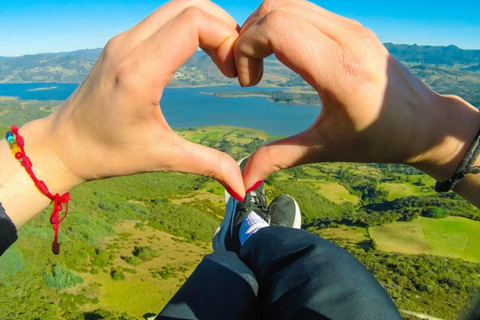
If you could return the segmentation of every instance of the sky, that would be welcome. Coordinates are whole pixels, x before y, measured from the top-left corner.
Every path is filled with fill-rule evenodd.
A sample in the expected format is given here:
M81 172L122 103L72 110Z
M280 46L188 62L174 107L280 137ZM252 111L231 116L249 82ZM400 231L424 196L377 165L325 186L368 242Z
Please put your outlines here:
M136 24L166 1L94 0L0 0L0 56L13 56L49 52L61 52L82 49L103 47L110 38ZM391 42L399 44L438 45L456 45L464 49L480 49L480 0L442 1L407 0L399 1L394 0L372 1L348 0L315 0L313 2L329 10L356 20L374 31L382 42ZM252 11L256 9L262 1L244 0L213 0L232 15L241 25Z

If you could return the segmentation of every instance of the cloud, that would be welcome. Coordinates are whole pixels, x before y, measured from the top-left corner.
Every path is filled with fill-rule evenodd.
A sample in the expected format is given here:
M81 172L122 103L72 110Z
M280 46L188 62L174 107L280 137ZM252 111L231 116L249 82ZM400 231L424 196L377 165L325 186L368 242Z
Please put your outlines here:
M96 33L96 35L94 36L99 37L105 37L108 35L105 33Z

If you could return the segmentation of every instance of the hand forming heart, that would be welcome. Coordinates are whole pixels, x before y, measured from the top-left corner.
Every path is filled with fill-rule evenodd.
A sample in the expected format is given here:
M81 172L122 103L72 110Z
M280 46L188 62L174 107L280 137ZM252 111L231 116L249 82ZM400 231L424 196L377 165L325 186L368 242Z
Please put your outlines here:
M266 0L249 18L240 31L236 22L222 9L207 0L174 0L161 7L138 25L110 40L87 80L49 119L49 143L60 160L72 174L70 185L89 180L148 171L179 171L211 176L243 197L246 188L277 170L305 163L325 161L393 162L411 164L438 178L449 177L462 157L461 151L472 134L466 123L478 122L478 114L473 107L459 116L451 117L464 102L457 98L439 96L391 57L373 33L356 22L336 15L304 0ZM273 53L283 63L301 76L318 92L323 104L322 112L311 127L299 134L260 148L250 158L243 181L236 162L225 153L185 141L172 131L163 116L159 104L163 90L176 71L200 46L227 77L234 77L237 73L242 86L256 85L262 77L263 58Z
M137 25L109 41L89 76L81 86L49 119L50 136L46 141L73 175L71 185L94 179L152 171L180 171L213 177L240 194L245 194L241 173L235 160L219 151L186 141L177 135L169 126L162 113L159 103L163 90L180 66L190 58L200 46L212 59L225 76L233 78L236 74L233 56L233 45L237 39L239 27L233 18L210 1L175 0L167 3Z

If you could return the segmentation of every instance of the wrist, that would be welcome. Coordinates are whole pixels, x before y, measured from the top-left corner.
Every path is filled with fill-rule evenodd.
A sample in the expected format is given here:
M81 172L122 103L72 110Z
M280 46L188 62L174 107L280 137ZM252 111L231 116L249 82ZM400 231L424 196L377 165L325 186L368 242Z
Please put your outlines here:
M0 201L3 205L7 213L15 225L19 227L41 211L52 201L36 188L36 186L24 168L11 152L6 140L0 141L0 157L4 165L0 169ZM32 163L32 170L39 180L43 180L52 194L63 194L82 182L71 174L60 160L55 152L52 144L53 140L50 134L51 123L49 118L45 118L26 123L19 131L25 142L25 153L30 159Z
M411 165L431 176L438 181L444 181L452 177L468 150L480 128L480 114L479 110L460 98L455 96L444 96L438 95L434 105L430 106L429 117L425 122L425 136L426 138L424 152L409 163Z
M60 154L61 150L57 150L57 141L54 136L54 125L52 117L48 117L30 122L20 128L20 132L23 136L25 140L25 151L32 161L34 171L38 178L45 182L53 194L59 193L61 194L67 192L74 187L84 182L83 180L75 176L67 167L63 161Z

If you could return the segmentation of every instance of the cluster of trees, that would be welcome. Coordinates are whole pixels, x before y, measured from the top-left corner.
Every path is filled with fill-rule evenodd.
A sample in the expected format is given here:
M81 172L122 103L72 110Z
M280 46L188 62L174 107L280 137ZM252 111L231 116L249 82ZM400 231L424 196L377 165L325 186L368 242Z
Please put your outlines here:
M480 221L480 211L464 200L452 193L445 194L441 194L422 196L412 196L399 198L392 201L388 201L380 203L367 205L362 208L368 213L400 214L400 218L403 220L409 221L420 215L433 218L443 218L449 215L458 216Z
M366 251L354 245L347 245L346 248L356 256L374 275L386 289L398 307L426 314L444 319L458 319L460 314L465 313L473 304L472 298L475 294L480 283L477 275L480 274L480 264L471 263L458 259L453 259L441 257L422 255L412 255L393 253L389 253L373 250Z

